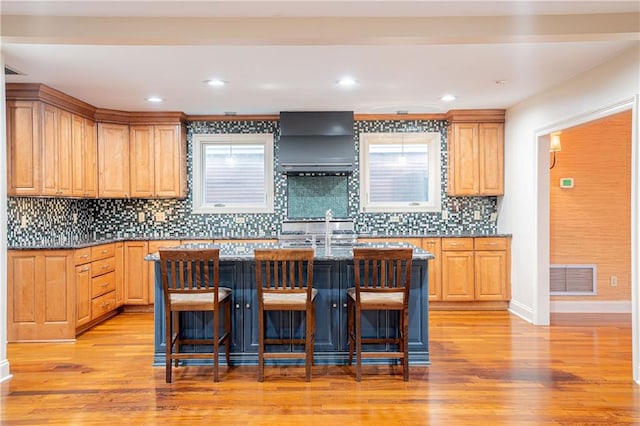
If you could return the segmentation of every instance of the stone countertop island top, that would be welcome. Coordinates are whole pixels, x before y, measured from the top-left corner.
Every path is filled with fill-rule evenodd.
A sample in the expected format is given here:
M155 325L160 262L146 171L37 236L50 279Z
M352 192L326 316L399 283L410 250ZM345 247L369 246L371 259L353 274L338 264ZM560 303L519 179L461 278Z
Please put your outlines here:
M314 247L315 253L314 260L348 260L353 258L353 248L413 248L413 258L426 260L434 258L433 254L427 251L407 243L397 242L377 242L375 243L357 243L351 246L332 246L328 247L318 246ZM254 258L254 249L292 248L279 243L214 243L210 244L206 243L186 244L172 248L197 249L220 248L220 261L235 261L250 260ZM159 253L151 253L145 257L145 260L154 261L159 260ZM310 247L294 247L297 248L312 248Z

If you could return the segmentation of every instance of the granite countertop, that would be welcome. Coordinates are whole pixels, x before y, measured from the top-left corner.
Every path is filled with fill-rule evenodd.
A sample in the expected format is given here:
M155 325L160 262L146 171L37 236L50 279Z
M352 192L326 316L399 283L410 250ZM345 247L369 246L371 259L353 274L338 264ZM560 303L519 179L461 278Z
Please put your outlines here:
M413 258L428 260L436 257L431 253L407 243L390 243L380 242L378 243L358 243L353 246L331 246L327 248L323 247L315 247L315 260L344 260L353 258L353 247L372 248L413 248ZM287 248L279 243L231 243L209 244L197 243L199 244L185 244L177 248L220 248L220 260L227 261L240 261L253 259L255 249L267 248ZM159 253L151 253L144 258L150 262L159 260Z
M7 249L12 250L65 249L78 249L116 242L129 241L147 241L151 240L155 241L170 240L249 240L272 240L277 239L277 236L237 236L215 235L200 236L188 235L169 235L169 236L109 237L89 238L76 241L74 240L70 241L62 238L58 239L49 239L43 240L41 244L23 245L8 245ZM362 234L357 234L358 238L422 238L452 238L511 237L511 234L458 233L454 234L436 233L414 234Z

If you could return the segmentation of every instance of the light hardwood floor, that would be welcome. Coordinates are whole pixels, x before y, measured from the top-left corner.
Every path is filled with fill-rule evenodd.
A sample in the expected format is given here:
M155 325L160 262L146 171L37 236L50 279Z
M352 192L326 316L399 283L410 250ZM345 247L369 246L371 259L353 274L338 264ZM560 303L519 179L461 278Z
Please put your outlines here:
M640 423L640 387L631 381L631 317L607 317L606 322L593 317L583 325L577 324L586 318L558 317L550 327L533 326L506 312L439 312L430 313L430 339L431 367L411 367L411 381L403 382L400 367L363 367L363 381L356 384L351 367L314 366L312 382L305 383L303 367L266 367L264 384L256 381L257 367L221 367L221 382L213 384L211 367L187 367L174 371L174 384L165 384L163 367L152 367L152 313L121 314L79 337L75 343L46 343L8 344L8 355L14 378L1 385L0 420L1 425L203 424L220 423L231 425L423 425L470 425L594 424L607 425Z

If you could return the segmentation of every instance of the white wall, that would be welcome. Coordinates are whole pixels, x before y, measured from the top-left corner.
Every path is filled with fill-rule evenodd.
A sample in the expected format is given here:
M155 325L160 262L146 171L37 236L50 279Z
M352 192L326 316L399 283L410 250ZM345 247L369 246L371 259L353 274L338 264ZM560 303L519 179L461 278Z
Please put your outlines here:
M9 362L7 358L7 307L6 303L7 297L7 271L6 267L7 255L6 243L7 239L6 233L7 219L6 209L7 203L6 186L6 179L0 179L0 197L0 382L10 378ZM0 78L0 105L2 105L0 116L0 176L7 177L6 156L6 121L5 107L5 79L3 71ZM2 55L0 55L0 65L2 70L4 70L4 61Z
M535 324L549 324L548 270L549 262L548 188L549 172L548 138L544 136L551 131L577 124L623 108L634 108L633 158L632 209L632 278L634 314L634 377L638 380L640 373L638 362L638 343L639 323L638 301L640 294L637 269L639 215L636 207L640 181L638 176L639 154L637 126L639 121L637 104L640 91L640 45L606 63L539 94L507 110L505 130L505 195L500 202L498 232L512 234L512 311Z

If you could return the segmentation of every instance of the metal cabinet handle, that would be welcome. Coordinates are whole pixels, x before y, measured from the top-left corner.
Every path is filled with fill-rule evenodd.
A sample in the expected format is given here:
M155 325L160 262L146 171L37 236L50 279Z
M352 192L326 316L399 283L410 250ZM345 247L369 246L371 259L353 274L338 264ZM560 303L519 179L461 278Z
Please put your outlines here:
M245 304L246 309L250 309L251 305L247 303L246 306Z
M83 254L85 255L81 255L80 258L85 259L89 257L89 255L87 254Z
M240 309L240 304L236 304L235 307L236 309Z
M345 308L347 308L347 303L344 303L343 306Z
M335 303L333 303L332 306L333 308L337 308L337 304Z
M104 288L108 287L109 283L105 283L100 286L103 288Z
M89 267L84 267L84 268L79 271L81 272L85 272L89 271Z

